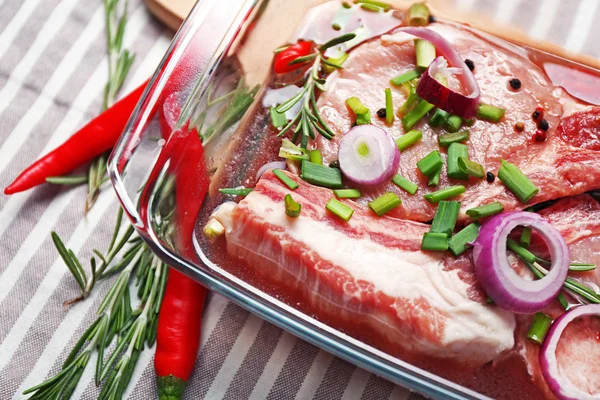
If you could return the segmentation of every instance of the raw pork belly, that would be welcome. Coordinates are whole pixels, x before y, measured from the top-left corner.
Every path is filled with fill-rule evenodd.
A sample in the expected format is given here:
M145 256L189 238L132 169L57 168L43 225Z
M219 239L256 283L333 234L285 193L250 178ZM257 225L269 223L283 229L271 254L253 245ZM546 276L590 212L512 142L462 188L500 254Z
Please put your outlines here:
M448 267L439 253L421 252L420 245L423 235L430 228L425 224L377 216L369 210L350 201L344 201L356 210L347 224L325 210L325 204L333 197L332 190L312 186L293 175L288 175L301 186L292 192L269 171L263 176L253 192L237 205L226 218L220 218L225 225L228 252L262 271L266 279L281 288L299 293L319 318L335 317L342 320L345 326L360 325L385 338L388 343L408 351L465 361L475 366L484 364L514 345L513 335L515 320L511 314L485 304L472 276L472 264L468 262ZM288 193L303 207L301 215L294 219L285 215L284 197Z
M498 123L478 121L471 127L462 127L469 130L469 158L483 165L487 171L497 173L502 158L514 163L541 189L532 202L539 202L583 193L599 186L600 176L600 108L580 105L561 89L554 87L542 70L525 56L522 50L510 45L493 45L465 29L437 23L429 26L450 41L465 59L471 59L475 65L474 73L482 92L482 102L506 109L505 118ZM327 91L320 96L318 103L322 116L337 135L331 142L318 136L315 146L321 149L327 163L337 159L338 144L344 133L350 129L353 118L345 103L349 97L356 96L372 111L372 123L385 129L395 138L404 134L399 117L391 127L375 115L375 111L385 106L384 89L392 86L394 104L399 107L407 97L404 91L390 84L390 79L414 68L415 53L412 36L400 33L373 40L354 49L344 64L344 69L334 72L327 80ZM438 149L438 135L445 133L441 128L429 127L427 116L413 128L423 131L423 139L402 153L398 172L419 185L419 195L412 197L391 183L374 188L360 188L365 195L360 201L364 204L386 191L396 192L402 199L403 205L392 211L390 215L417 221L430 221L433 217L436 207L425 201L422 194L457 184L464 184L468 190L462 197L461 219L465 219L464 210L495 201L503 202L506 210L525 207L497 179L493 184L473 178L467 182L449 179L444 165L439 187L427 187L427 179L417 169L416 162L432 151ZM541 144L531 139L537 129L532 114L536 107L543 107L550 127L547 140ZM518 91L510 89L508 81L518 77L522 84L522 89ZM524 122L525 132L515 132L514 125L518 122Z

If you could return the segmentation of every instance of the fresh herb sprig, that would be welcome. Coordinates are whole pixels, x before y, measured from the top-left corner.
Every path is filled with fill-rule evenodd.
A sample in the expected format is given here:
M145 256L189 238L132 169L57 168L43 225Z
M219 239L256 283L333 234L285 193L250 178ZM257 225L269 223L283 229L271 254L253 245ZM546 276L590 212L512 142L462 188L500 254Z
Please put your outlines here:
M342 68L340 65L330 62L321 54L328 49L349 41L357 36L353 33L349 33L333 39L319 47L317 52L306 56L299 57L291 61L290 65L313 61L302 90L297 94L277 107L275 111L279 114L283 114L290 110L302 100L302 106L298 112L291 120L288 124L283 127L277 136L282 136L295 125L293 132L292 141L296 143L301 133L300 143L301 147L306 148L308 144L308 139L315 139L315 130L325 138L331 140L335 134L322 117L316 104L316 89L324 93L326 80L320 77L320 73L324 65L335 68Z
M25 391L24 394L32 394L31 399L69 398L77 386L93 352L98 353L95 375L96 385L104 382L99 398L107 400L121 399L136 365L139 355L146 345L152 346L156 337L157 317L166 285L167 267L161 260L157 258L143 242L135 240L126 252L133 255L129 258L125 258L107 271L103 275L120 270L119 274L98 308L97 317L80 338L63 364L61 371L53 377ZM132 280L138 290L137 294L140 304L134 311L132 307L129 289ZM65 250L69 255L77 270L81 273L81 263L70 250ZM111 346L116 337L116 345L105 360L105 350Z
M128 6L128 0L124 0L121 7L119 7L120 0L104 0L108 64L108 80L104 90L103 105L103 111L114 104L116 97L122 86L133 62L135 58L135 54L131 53L128 49L123 49L123 41L127 24ZM100 192L100 188L108 179L106 176L108 152L93 160L88 171L88 195L85 209L87 213L95 203Z

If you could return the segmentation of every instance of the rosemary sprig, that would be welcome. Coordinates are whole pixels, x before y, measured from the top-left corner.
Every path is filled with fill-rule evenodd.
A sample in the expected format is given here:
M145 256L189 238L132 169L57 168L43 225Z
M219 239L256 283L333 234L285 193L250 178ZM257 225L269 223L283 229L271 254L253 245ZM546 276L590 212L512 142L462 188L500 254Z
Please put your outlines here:
M108 80L104 90L103 105L103 110L105 110L114 104L117 95L123 84L133 62L135 58L135 54L130 53L128 49L123 49L123 42L127 20L128 0L124 0L122 7L119 7L120 0L104 0L105 17L108 63ZM98 197L100 191L100 187L108 180L106 176L106 165L108 153L106 153L93 160L88 171L88 196L86 202L86 213L91 209Z
M284 114L295 106L300 102L302 105L296 115L279 132L278 136L282 136L295 125L292 137L292 142L297 142L298 137L301 133L300 145L304 148L307 148L309 138L315 140L315 130L326 139L331 140L335 134L322 117L316 104L316 90L323 92L325 91L325 79L320 78L320 73L324 65L341 68L341 66L327 61L321 53L330 48L346 42L356 37L355 33L349 33L333 39L318 48L318 52L297 58L291 61L290 65L305 63L314 60L301 91L288 100L276 107L275 111L280 114Z
M155 339L158 313L166 284L167 266L153 254L147 246L136 241L132 247L135 251L127 264L123 266L117 278L98 308L97 318L88 328L75 345L63 364L62 370L53 377L25 391L24 394L32 394L31 399L66 399L70 397L77 385L94 351L98 353L95 377L97 385L106 379L100 395L100 399L120 400L133 372L139 355L146 345L151 346ZM132 310L129 288L132 279L137 288L140 305L136 310ZM104 352L117 337L115 347L105 360ZM76 257L70 252L70 257Z

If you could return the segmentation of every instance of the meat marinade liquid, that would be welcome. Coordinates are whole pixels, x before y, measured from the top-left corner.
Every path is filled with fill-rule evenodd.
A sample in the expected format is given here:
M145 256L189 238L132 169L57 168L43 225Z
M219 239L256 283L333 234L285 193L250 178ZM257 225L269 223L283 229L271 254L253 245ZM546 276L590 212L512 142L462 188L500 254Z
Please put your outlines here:
M300 291L286 290L285 286L272 280L268 274L264 274L260 265L248 265L241 259L229 257L225 239L221 238L211 243L202 234L202 229L212 212L219 204L232 199L218 193L217 188L242 186L254 188L256 173L261 166L270 161L281 160L278 156L281 140L277 135L278 131L272 127L268 109L260 105L263 99L257 99L250 118L245 118L228 150L228 154L211 184L211 190L197 221L197 239L203 254L215 264L255 287L308 315L321 321L372 346L485 394L497 398L544 398L543 394L532 382L528 374L524 360L515 352L509 352L476 370L462 369L460 365L450 360L441 360L419 354L412 354L391 343L387 343L376 331L340 318L317 314ZM518 50L543 71L556 87L562 87L569 94L583 103L600 104L600 72L534 49L527 48ZM272 73L268 80L267 87L275 88L301 81L304 70L280 76ZM482 34L483 38L505 48L504 42L498 41L488 35ZM600 148L600 138L596 138L596 142L587 145Z

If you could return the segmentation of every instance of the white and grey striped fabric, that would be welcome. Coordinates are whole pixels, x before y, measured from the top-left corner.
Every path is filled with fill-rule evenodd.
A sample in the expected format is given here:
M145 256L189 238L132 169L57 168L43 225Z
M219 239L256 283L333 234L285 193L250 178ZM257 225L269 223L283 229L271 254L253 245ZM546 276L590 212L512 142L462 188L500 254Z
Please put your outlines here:
M66 311L62 301L76 296L78 288L54 249L49 232L55 229L66 241L68 246L84 258L89 258L92 248L105 248L109 239L117 204L113 193L106 189L87 218L82 217L86 188L69 189L46 185L37 189L10 197L0 195L0 399L20 399L22 391L58 371L67 353L84 329L93 319L99 301L109 285L104 284L86 301ZM107 74L102 0L0 0L0 186L4 187L25 167L62 141L100 110L101 94ZM422 398L326 353L263 321L217 295L209 298L204 317L202 344L196 367L186 395L186 399L338 399L418 399ZM577 51L599 57L600 17L600 0L449 0L459 7L491 15L497 22L518 26L535 37L549 40ZM172 35L148 15L141 0L130 0L131 15L126 42L138 54L125 92L133 88L151 74L167 47ZM151 399L156 397L151 351L144 351L125 396L130 399ZM93 382L92 361L73 396L77 399L95 399L99 393Z

